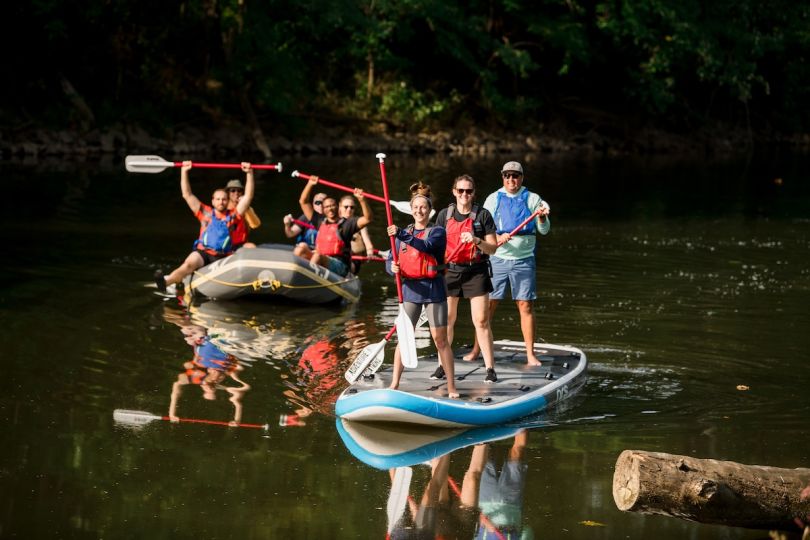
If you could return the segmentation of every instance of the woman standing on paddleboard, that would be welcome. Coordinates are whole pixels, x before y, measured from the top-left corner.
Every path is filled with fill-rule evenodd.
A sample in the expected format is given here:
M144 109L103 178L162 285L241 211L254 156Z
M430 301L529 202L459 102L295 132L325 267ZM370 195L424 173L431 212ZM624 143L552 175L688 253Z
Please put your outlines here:
M446 241L445 260L447 271L445 276L448 293L448 341L452 345L458 305L460 298L469 298L477 342L481 345L486 368L485 382L492 383L498 381L494 367L493 340L489 317L489 294L493 289L490 277L489 256L497 251L496 225L490 212L474 203L475 184L473 178L465 174L454 179L453 190L455 202L438 212L435 225L446 228ZM433 374L431 379L442 379L446 375L440 365Z
M403 308L411 321L415 324L424 305L427 312L431 334L447 379L448 398L459 398L455 385L453 357L447 335L448 314L447 307L447 291L442 271L446 244L446 236L444 227L429 227L428 222L432 206L429 187L420 182L411 186L412 197L411 208L415 223L403 229L391 224L387 230L389 236L395 237L399 263L395 265L391 254L385 266L390 274L401 273L402 283ZM398 388L403 369L398 346L395 355L393 376L390 389Z

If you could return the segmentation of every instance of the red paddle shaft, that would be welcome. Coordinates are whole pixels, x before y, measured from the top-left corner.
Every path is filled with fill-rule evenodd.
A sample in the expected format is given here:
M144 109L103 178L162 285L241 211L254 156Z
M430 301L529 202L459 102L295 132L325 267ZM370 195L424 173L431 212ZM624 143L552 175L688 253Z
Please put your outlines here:
M512 231L509 234L510 239L525 226L534 219L541 213L538 209L531 215L521 223ZM502 246L502 243L497 244Z
M376 155L379 160L380 172L384 195L384 200L386 211L387 222L389 227L393 225L393 218L390 204L390 200L384 163L385 155L381 153ZM400 272L395 273L399 303L403 304L402 281ZM396 248L395 238L392 236L389 237L392 257L394 263L398 265L398 254Z
M268 425L264 425L245 423L240 423L232 424L228 422L200 419L179 418L178 421L185 423L197 423L215 425L230 426L250 428L261 429L267 429ZM161 416L161 419L167 421L171 421L170 416Z
M192 162L192 168L201 168L224 169L241 169L241 164L213 163L204 163ZM251 169L264 170L278 170L278 164L251 164ZM184 162L173 162L173 167L181 167Z
M315 226L310 223L309 223L293 218L292 221L293 223L305 228L310 229L315 229Z
M324 179L319 177L317 182L320 184L350 193L354 193L354 189ZM373 194L364 192L364 197L373 200L380 202L386 202L386 199ZM294 171L293 176L301 178L308 181L312 175L310 175L296 171Z

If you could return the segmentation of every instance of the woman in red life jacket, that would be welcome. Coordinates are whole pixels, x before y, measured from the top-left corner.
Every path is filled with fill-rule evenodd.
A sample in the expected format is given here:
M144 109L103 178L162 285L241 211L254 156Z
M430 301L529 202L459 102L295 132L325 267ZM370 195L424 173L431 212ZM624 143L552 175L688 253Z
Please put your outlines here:
M182 264L165 277L161 270L156 271L155 276L156 287L163 293L168 285L179 283L188 275L203 266L211 263L232 253L234 249L231 240L235 219L241 219L250 207L254 192L254 175L250 163L242 162L241 167L246 174L245 194L241 197L234 210L228 210L229 197L225 189L218 189L213 193L211 206L202 203L191 191L188 173L192 166L192 161L184 161L181 168L181 189L184 200L201 224L200 235L194 245L195 249Z
M453 356L447 336L447 292L442 272L446 242L445 228L427 226L432 205L430 198L423 194L425 190L420 190L411 198L411 209L415 223L402 230L393 224L387 228L388 235L396 238L396 247L400 264L395 264L391 254L386 264L390 274L401 273L402 282L403 308L414 325L424 305L427 311L430 330L440 361L447 376L448 397L455 398L459 396L455 386ZM395 353L393 377L390 388L397 390L403 369L398 345Z
M454 180L453 191L455 202L439 212L436 218L436 225L446 227L447 241L445 254L448 314L448 341L452 344L458 306L460 298L469 298L472 318L478 344L480 342L486 368L485 382L490 383L498 381L494 366L492 330L490 326L488 304L489 294L492 290L488 257L497 250L496 225L490 212L474 203L475 184L473 178L468 175L461 175ZM441 379L446 377L440 365L430 378Z
M314 252L305 244L300 244L295 247L294 254L326 268L330 271L345 277L350 272L351 254L351 240L354 235L369 224L372 219L371 211L361 189L354 189L354 195L360 203L362 214L359 218L352 217L344 219L339 217L337 201L333 198L329 197L323 200L323 215L317 215L309 199L311 191L318 182L319 177L312 175L300 195L299 202L302 210L306 217L317 229L316 243Z

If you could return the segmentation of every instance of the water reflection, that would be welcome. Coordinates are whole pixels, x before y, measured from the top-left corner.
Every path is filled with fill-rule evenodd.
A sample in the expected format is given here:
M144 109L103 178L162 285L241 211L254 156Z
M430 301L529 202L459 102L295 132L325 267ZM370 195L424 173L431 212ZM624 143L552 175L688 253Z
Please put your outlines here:
M177 414L180 398L186 386L199 386L203 400L214 401L220 395L225 395L234 408L230 424L235 425L241 422L243 409L242 402L245 394L252 387L240 378L244 368L237 357L221 348L212 338L207 328L195 323L185 313L167 308L164 312L165 319L179 327L185 341L191 348L192 354L191 359L182 363L183 370L178 374L172 386L168 415L171 421L176 422L180 420Z
M421 428L407 425L358 423L339 419L336 424L343 442L354 456L372 467L388 470L391 487L386 507L387 530L390 538L461 538L504 539L521 538L531 534L531 529L523 523L523 495L528 467L525 458L529 431L521 425L462 429ZM492 442L508 438L511 443L508 450ZM451 465L465 469L459 479L451 471ZM429 470L414 467L427 466Z

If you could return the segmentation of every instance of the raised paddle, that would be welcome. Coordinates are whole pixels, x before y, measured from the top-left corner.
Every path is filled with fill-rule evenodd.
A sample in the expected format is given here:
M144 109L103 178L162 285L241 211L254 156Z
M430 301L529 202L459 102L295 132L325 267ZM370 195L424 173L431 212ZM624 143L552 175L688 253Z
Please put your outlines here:
M184 162L171 162L166 160L159 156L153 155L128 155L125 159L125 167L128 172L147 173L160 173L168 168L181 167ZM241 163L212 163L192 162L192 168L231 169L241 169ZM282 172L282 162L275 164L251 164L251 168L259 170L274 170L278 172Z
M161 416L142 411L115 409L113 415L114 422L135 427L141 426L157 420L167 421L171 421L170 416ZM199 419L179 418L177 421L187 423L195 423L224 426L250 428L266 430L270 428L268 424L232 423L221 421Z
M402 517L406 508L413 471L411 467L397 467L395 470L389 495L386 508L388 521L386 538L390 538L390 535L396 524Z
M319 177L317 182L320 184L350 193L354 193L354 189ZM410 203L405 201L387 201L401 213L411 214ZM291 173L291 177L297 177L308 181L313 176L296 170ZM366 198L380 202L386 203L386 199L373 194L364 192L363 194Z
M399 303L399 313L396 320L396 328L402 363L404 367L412 369L418 365L413 326L410 319L404 309L403 300L401 272L397 272L395 276ZM393 221L384 161L387 156L383 153L378 153L376 156L379 161L381 180L383 187L387 221L389 227L393 225ZM394 236L389 236L393 263L398 264L398 255Z
M373 374L379 369L384 360L384 347L397 329L395 325L389 331L384 338L379 342L366 346L361 352L346 372L345 377L348 382L353 384L361 375L366 376ZM419 328L425 324L428 320L426 311L424 307L415 327Z

